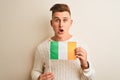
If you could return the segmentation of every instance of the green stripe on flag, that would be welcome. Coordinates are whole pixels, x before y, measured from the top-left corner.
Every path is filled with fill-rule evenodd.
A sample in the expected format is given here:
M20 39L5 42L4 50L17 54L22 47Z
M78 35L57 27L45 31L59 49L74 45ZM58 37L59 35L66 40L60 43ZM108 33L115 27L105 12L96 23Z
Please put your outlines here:
M54 41L50 42L50 59L58 59L58 42L52 42Z

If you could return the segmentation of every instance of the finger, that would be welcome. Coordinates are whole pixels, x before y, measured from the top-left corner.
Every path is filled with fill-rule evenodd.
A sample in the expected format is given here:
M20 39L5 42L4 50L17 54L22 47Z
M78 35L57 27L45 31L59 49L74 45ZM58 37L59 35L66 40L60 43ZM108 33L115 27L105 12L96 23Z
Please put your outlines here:
M80 51L80 47L78 47L75 49L75 53L76 52Z
M40 77L45 77L47 75L45 74L41 74Z
M81 56L83 55L79 52L78 51L75 55Z
M80 54L82 51L81 52L80 48L76 48L75 53L76 54Z
M79 47L75 49L75 52L81 52L86 53L86 50L84 48L80 47Z
M43 73L45 74L40 75L40 79L43 80L45 80L46 79L48 75L54 75L51 73Z
M86 53L86 50L84 48L80 47L80 51L84 53Z
M47 73L42 74L42 76L45 76L53 74L49 72Z
M49 78L53 77L53 75L48 75L45 77Z
M54 75L52 74L46 76L47 78L47 80L51 80L54 79Z
M87 61L86 57L82 56L76 55L76 58L78 58L82 61Z
M46 76L42 76L41 78L40 76L40 80L47 80L47 77Z
M82 56L76 55L76 59L77 58L81 61L85 60L84 59Z
M76 52L75 55L83 56L87 56L87 53L85 52Z
M54 76L50 76L46 78L48 79L46 80L54 80Z
M80 56L86 58L87 57L86 53L80 52L75 54L76 56Z
M84 56L85 55L84 52L78 51L80 52L76 52L75 55Z
M76 58L81 58L81 56L77 55L76 54Z

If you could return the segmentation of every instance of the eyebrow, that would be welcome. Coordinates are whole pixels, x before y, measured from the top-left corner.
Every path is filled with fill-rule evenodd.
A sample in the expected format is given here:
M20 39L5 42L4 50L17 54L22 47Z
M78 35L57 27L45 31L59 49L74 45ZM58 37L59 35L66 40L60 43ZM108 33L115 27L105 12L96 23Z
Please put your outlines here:
M60 18L58 17L53 17L53 19ZM62 17L65 18L69 18L67 17Z

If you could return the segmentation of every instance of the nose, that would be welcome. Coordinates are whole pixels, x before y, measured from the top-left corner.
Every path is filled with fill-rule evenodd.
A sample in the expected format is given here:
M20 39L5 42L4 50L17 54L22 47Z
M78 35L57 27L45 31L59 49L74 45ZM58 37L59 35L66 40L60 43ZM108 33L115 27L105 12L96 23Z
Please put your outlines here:
M59 25L60 28L63 27L63 22L61 21L60 20Z

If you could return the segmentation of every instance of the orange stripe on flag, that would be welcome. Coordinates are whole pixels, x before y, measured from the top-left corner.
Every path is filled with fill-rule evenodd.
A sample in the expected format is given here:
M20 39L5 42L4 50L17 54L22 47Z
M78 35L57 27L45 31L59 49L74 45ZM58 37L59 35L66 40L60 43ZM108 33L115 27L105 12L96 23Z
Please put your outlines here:
M68 42L68 60L75 60L76 58L75 53L74 49L75 51L76 46L76 42Z

